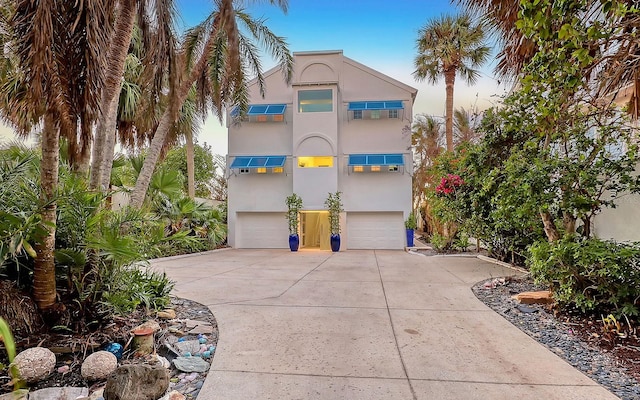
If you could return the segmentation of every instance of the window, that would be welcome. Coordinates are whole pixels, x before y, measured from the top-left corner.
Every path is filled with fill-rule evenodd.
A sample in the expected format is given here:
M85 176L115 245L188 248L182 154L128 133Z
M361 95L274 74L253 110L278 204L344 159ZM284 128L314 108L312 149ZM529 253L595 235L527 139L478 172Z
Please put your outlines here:
M381 167L378 165L375 165L371 166L371 171L374 172L379 172L381 171Z
M256 168L256 172L260 174L263 174L267 172L267 169L264 167L258 167L260 168Z
M398 117L398 110L394 109L395 110L389 110L388 113L388 118L393 119L397 119Z
M284 170L283 167L276 167L272 169L272 172L275 173L283 173Z
M354 172L362 172L364 171L364 167L361 165L357 165L359 166L354 166L353 169Z
M246 168L240 168L239 171L240 174L248 174L250 173L250 169Z
M371 119L380 119L380 110L371 110Z
M298 167L303 168L316 168L329 167L333 167L333 156L308 156L306 157L298 157Z
M332 89L323 89L321 90L300 90L298 93L298 108L299 112L333 112L333 102Z
M389 167L389 172L397 172L399 169L400 168L396 165L392 165L390 166Z
M362 119L362 110L356 110L354 111L353 112L353 119Z

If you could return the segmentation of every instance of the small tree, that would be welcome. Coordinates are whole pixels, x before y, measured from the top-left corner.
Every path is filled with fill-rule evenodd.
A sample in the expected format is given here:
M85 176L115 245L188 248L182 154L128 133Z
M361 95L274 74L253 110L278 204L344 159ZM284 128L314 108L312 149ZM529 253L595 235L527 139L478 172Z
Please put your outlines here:
M325 201L325 205L329 212L329 218L331 234L334 235L340 234L340 213L343 211L341 197L341 192L338 191L334 193L328 193L328 197Z
M286 198L286 204L288 208L287 217L289 225L289 235L295 235L298 233L299 219L299 212L303 205L303 199L295 193L294 193Z

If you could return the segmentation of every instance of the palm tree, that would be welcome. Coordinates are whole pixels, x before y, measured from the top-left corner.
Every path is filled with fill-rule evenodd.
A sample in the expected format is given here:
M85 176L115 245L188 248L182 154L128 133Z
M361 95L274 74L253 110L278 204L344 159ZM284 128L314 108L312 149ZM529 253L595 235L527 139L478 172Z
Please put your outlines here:
M414 209L418 209L424 202L425 198L425 189L433 180L429 170L433 165L436 158L440 155L443 150L441 145L442 139L442 123L433 117L426 115L417 115L412 126L412 147L414 155L414 170L413 179Z
M55 304L56 298L54 251L56 224L56 195L58 180L58 155L60 137L66 137L70 144L80 144L80 154L88 149L84 143L87 127L98 109L98 94L103 82L102 66L107 62L101 50L106 46L105 37L109 30L109 0L97 0L89 2L67 2L19 0L2 2L2 10L12 10L6 28L11 38L10 46L5 46L4 58L15 57L13 80L16 86L9 88L3 84L3 91L13 96L2 100L2 116L24 135L36 128L42 126L40 184L40 202L43 209L42 220L47 227L47 233L36 247L33 296L40 309L48 310ZM14 52L7 57L6 49ZM73 154L79 155L77 145Z
M463 143L474 143L478 140L479 134L476 129L474 118L474 115L463 107L454 110L454 144L457 146Z
M436 84L441 76L445 77L446 92L445 126L447 151L453 151L453 99L455 79L458 73L469 85L475 83L479 76L477 68L487 61L491 49L485 45L485 32L482 24L473 22L468 13L455 16L442 15L428 21L424 27L420 29L417 44L419 54L415 58L414 64L416 69L413 74L418 81L426 79L432 84Z
M174 59L176 40L173 27L176 14L173 0L150 1L146 0L121 0L116 10L114 33L110 38L110 43L107 50L110 62L106 71L106 79L101 98L101 111L97 123L93 153L90 187L94 189L101 189L108 185L116 140L119 104L122 86L130 47L134 47L134 53L143 64L145 83L152 99L158 98L161 92L166 89L165 80L175 85L175 74L177 70ZM165 75L169 70L169 77Z
M195 84L198 94L199 102L203 107L210 104L215 114L221 119L225 104L237 105L244 109L248 108L248 99L246 90L247 80L247 71L251 71L263 91L264 80L255 44L238 29L238 22L244 25L252 38L260 43L278 60L287 82L291 79L293 59L283 38L277 36L268 29L263 20L256 20L240 9L234 9L232 0L216 0L218 9L200 24L188 32L181 51L181 64L188 72L177 87L170 94L170 104L164 111L156 129L142 169L131 196L130 206L140 207L143 202L154 170L167 136L177 117L177 111L184 103L191 89ZM270 1L279 5L282 10L286 11L287 0Z

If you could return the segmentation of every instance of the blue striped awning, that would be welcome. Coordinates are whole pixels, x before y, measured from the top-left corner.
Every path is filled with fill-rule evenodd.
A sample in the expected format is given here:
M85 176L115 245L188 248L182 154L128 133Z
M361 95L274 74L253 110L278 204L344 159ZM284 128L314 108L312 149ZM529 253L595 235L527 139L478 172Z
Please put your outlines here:
M257 104L255 105L250 105L248 109L247 116L269 115L283 115L286 110L286 104ZM235 107L230 114L233 116L237 116L239 113L239 108Z
M396 166L404 165L404 158L402 154L350 154L349 159L348 166L367 166L378 165L383 166L398 165Z
M395 110L404 109L403 102L400 100L395 100L391 101L369 101L349 102L348 111L364 110Z
M231 164L231 168L262 168L264 167L269 168L280 167L284 166L286 160L286 156L237 156Z

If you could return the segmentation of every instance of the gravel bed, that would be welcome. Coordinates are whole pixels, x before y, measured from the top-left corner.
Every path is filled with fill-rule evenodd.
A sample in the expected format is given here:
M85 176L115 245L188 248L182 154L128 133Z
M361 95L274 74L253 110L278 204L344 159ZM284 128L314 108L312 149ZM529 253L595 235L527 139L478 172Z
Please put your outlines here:
M612 357L601 349L588 344L580 339L574 332L575 327L559 320L540 305L519 305L511 296L521 292L545 289L537 287L527 280L492 279L476 284L472 289L477 298L521 330L597 382L624 400L640 399L640 383L626 372Z

